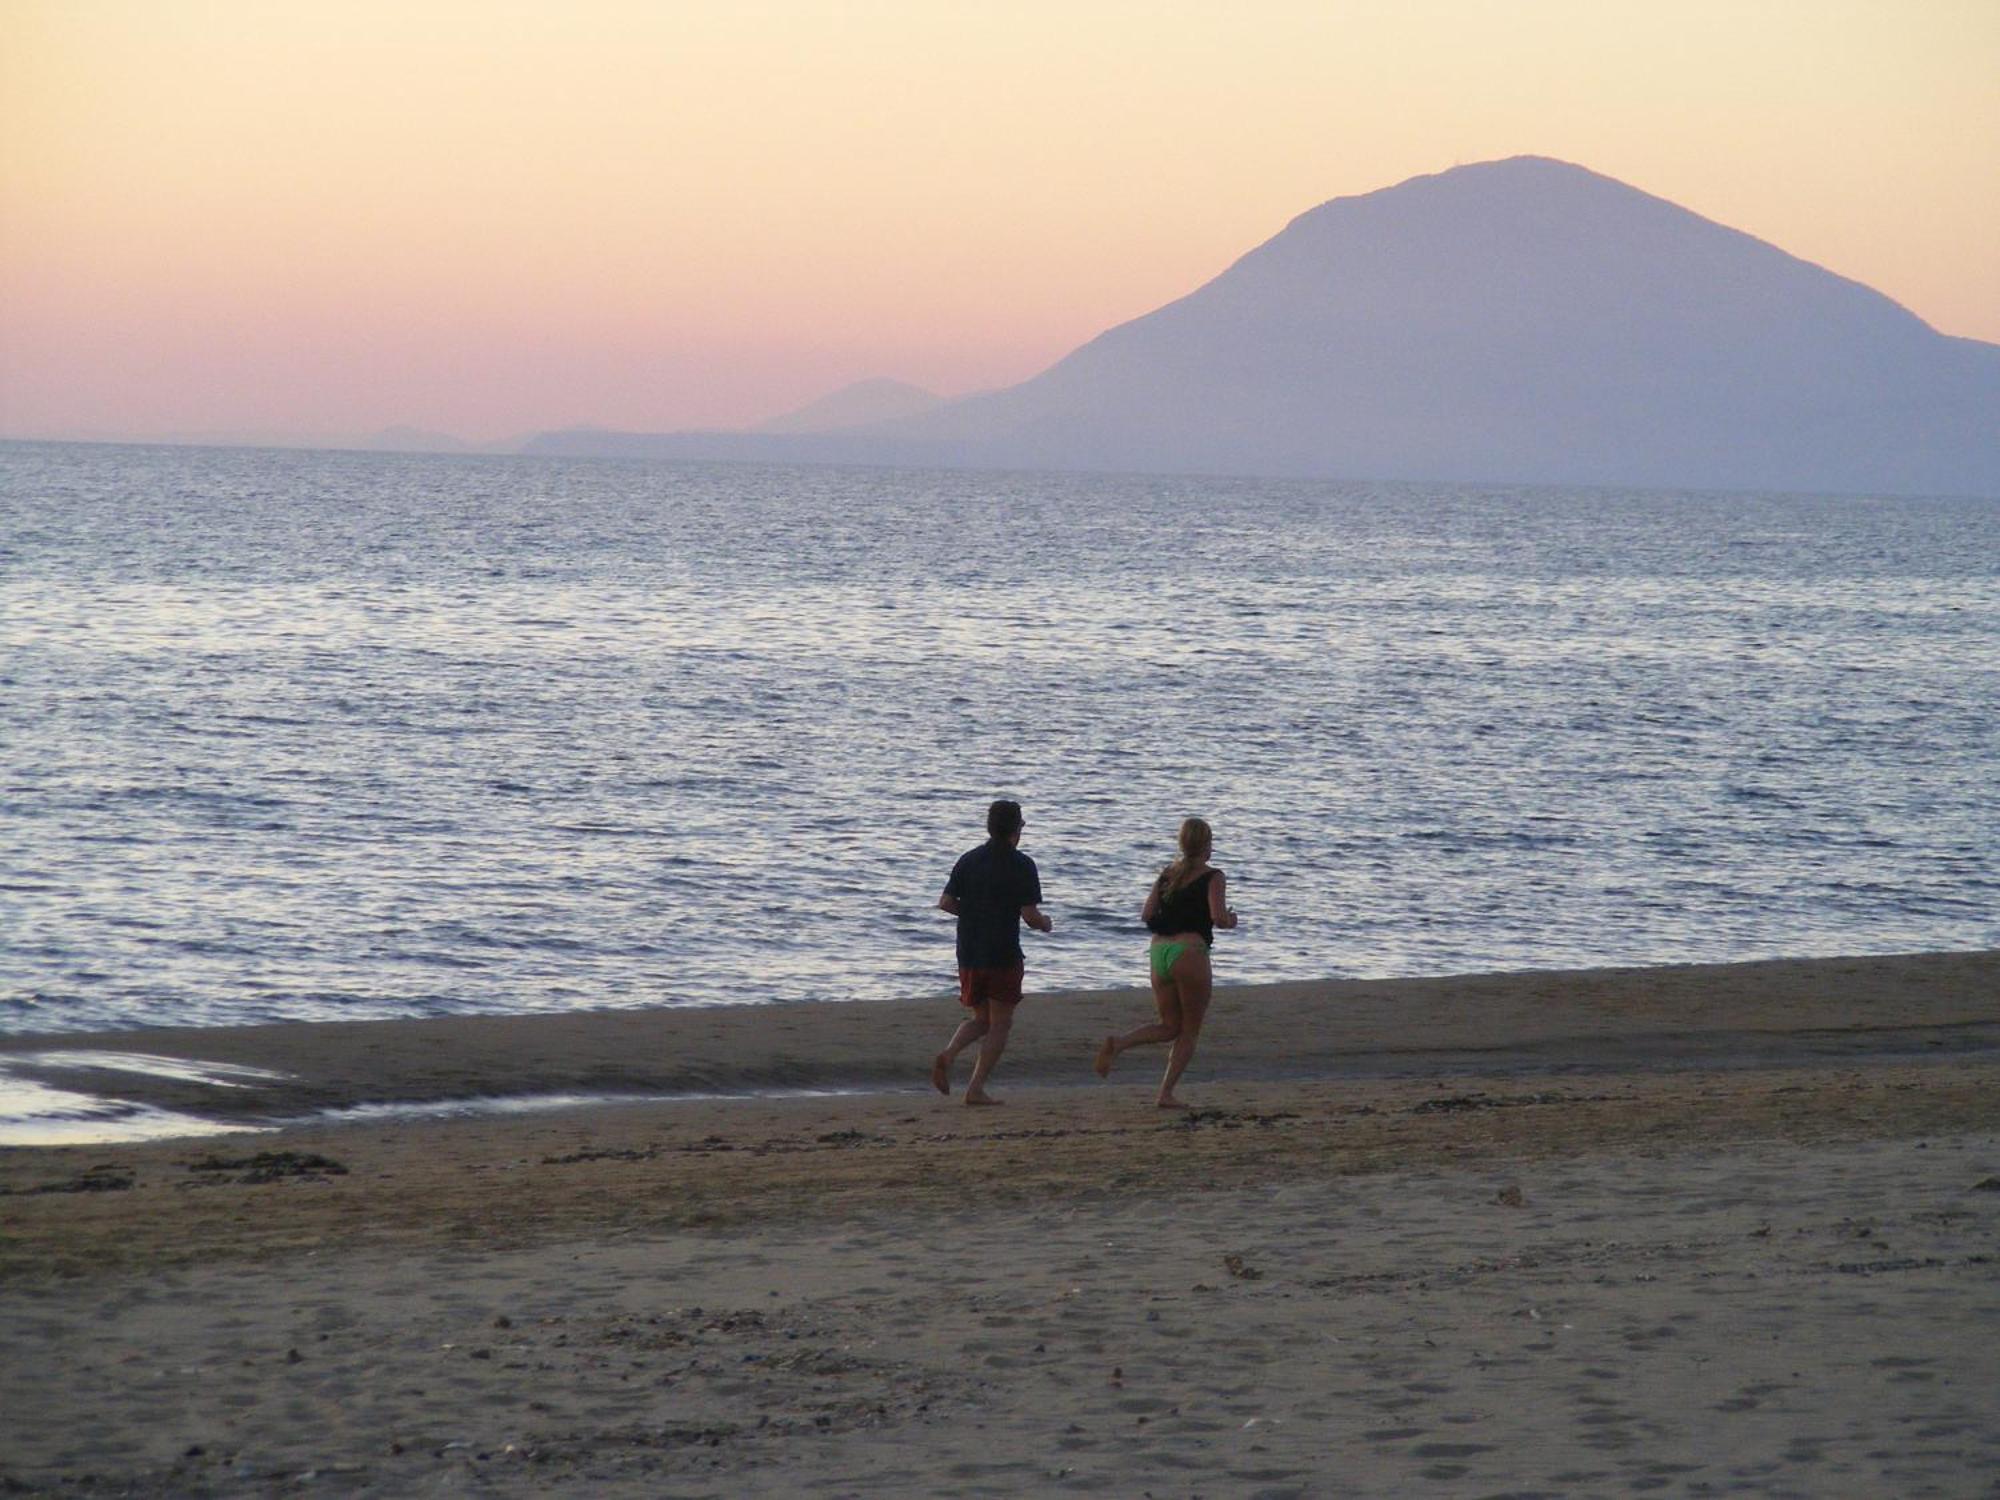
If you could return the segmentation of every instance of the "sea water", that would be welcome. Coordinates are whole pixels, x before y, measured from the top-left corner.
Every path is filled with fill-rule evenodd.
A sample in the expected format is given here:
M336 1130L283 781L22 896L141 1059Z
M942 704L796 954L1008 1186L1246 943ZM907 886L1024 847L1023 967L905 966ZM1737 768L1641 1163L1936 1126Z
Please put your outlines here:
M944 995L954 982L950 921L934 905L953 858L980 839L989 798L1020 798L1056 931L1027 939L1030 990L1144 983L1139 904L1184 815L1208 817L1242 927L1219 937L1221 983L1996 947L1996 762L2000 762L2000 502L1907 500L13 444L0 446L0 1029L18 1031Z

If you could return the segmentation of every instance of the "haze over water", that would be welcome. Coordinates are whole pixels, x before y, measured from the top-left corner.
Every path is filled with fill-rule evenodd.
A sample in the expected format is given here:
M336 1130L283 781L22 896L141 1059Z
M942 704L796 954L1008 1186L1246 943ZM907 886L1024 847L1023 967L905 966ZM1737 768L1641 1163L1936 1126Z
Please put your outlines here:
M1716 960L2000 945L1992 789L2000 708L2000 507L1991 502L1841 499L16 445L0 446L0 930L0 1030L943 995L952 982L950 924L931 904L994 795L1021 797L1057 934L1029 942L1030 990L1143 982L1139 901L1183 814L1209 816L1244 926L1218 943L1220 982Z

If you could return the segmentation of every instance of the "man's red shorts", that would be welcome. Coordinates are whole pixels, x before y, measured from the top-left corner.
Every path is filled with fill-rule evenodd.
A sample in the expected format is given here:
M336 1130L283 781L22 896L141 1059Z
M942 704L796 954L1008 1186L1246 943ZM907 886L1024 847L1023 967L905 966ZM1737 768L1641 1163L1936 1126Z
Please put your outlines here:
M959 970L960 991L959 996L962 1006L973 1007L990 1002L1017 1003L1021 1000L1024 975L1024 963L1005 967L984 967Z

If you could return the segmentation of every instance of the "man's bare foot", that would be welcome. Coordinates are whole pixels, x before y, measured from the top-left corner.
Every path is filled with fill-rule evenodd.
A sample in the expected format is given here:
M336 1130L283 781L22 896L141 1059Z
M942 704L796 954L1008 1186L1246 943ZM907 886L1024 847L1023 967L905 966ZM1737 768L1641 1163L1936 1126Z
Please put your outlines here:
M931 1074L931 1085L940 1093L948 1096L950 1092L950 1063L945 1054L941 1053L934 1058Z
M1166 1096L1157 1100L1156 1107L1165 1110L1188 1111L1193 1107L1173 1096Z
M976 1107L998 1106L1004 1102L987 1095L983 1090L976 1092L968 1092L961 1101L965 1106Z
M1116 1056L1116 1036L1107 1035L1101 1043L1094 1060L1093 1067L1096 1074L1101 1078L1108 1078Z

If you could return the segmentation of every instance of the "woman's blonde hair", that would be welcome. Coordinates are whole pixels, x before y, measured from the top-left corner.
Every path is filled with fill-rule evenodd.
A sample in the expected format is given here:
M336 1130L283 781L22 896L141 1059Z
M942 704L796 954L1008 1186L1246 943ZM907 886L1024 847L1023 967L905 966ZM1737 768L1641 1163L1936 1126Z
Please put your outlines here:
M1188 883L1194 866L1207 858L1212 848L1212 829L1206 821L1198 817L1188 817L1179 826L1177 841L1181 855L1162 870L1159 880L1162 897L1170 897Z

